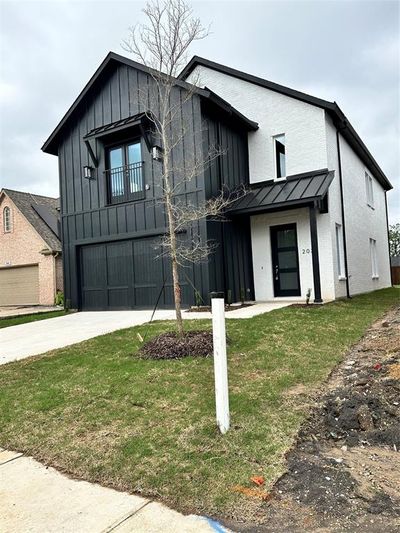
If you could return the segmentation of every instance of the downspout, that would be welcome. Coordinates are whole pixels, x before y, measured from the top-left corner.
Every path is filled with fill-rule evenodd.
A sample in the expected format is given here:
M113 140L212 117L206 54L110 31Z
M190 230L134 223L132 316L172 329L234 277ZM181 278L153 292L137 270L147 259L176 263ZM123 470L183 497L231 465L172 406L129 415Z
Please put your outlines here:
M341 162L340 139L340 131L347 129L347 125L345 122L342 128L337 128L336 133L337 144L338 162L338 169L340 190L341 206L341 212L343 235L344 264L345 268L346 294L347 298L351 298L350 291L349 281L348 260L347 249L346 226L345 219L344 198L343 189L342 166Z
M387 191L385 191L385 204L386 220L387 230L388 246L389 266L390 272L391 286L393 286L393 274L391 266L390 246L389 231L388 211L387 196Z

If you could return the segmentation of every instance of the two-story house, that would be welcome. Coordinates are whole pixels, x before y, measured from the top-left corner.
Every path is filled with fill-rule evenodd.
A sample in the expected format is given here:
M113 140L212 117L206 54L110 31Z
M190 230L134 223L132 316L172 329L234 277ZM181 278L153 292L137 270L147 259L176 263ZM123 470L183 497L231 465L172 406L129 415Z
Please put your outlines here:
M389 181L337 105L194 56L176 81L174 99L184 102L171 127L182 130L182 141L176 146L173 157L183 169L189 155L205 153L213 146L221 147L221 155L179 191L180 199L188 203L201 202L227 187L232 190L243 184L248 192L227 211L225 221L204 220L188 226L180 237L189 245L199 238L218 244L207 262L187 265L181 273L184 305L194 303L196 290L206 302L211 291L229 291L233 300L304 300L308 292L316 303L390 286L387 222L386 191L392 189ZM85 309L112 309L153 306L159 298L161 306L173 306L169 259L160 254L158 243L168 226L160 203L162 160L152 132L150 113L157 116L157 103L150 98L153 80L145 66L110 52L44 145L43 151L59 156L62 230L66 297L70 307ZM189 102L182 96L195 78L198 85Z

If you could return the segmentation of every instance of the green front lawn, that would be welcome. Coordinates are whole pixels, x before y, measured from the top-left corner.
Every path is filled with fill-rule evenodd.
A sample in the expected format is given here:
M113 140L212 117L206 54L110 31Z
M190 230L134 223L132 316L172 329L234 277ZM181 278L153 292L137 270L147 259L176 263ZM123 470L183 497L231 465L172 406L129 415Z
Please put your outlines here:
M262 502L233 491L235 485L251 486L249 479L253 474L264 475L268 486L284 471L284 454L291 445L308 408L307 396L320 385L350 346L358 340L370 323L399 301L400 290L386 289L373 293L319 307L305 308L289 307L246 320L228 320L230 405L232 429L224 436L219 435L215 427L213 368L212 358L154 361L140 359L137 354L139 343L137 334L152 336L173 327L172 322L159 322L116 332L41 356L5 365L0 370L0 447L22 451L77 477L160 499L179 510L253 519ZM186 328L210 328L210 321L187 321Z
M53 311L37 313L27 315L23 315L11 317L0 318L0 329L7 327L26 323L52 318L66 314L66 311L62 310L56 310L58 311Z

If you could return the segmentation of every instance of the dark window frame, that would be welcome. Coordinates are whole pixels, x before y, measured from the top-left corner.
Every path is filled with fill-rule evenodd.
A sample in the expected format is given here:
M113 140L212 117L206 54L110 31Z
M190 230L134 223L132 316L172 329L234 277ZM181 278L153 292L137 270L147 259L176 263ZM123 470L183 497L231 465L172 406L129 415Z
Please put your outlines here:
M282 179L286 178L286 144L281 143L279 139L283 137L286 143L286 137L284 133L276 135L273 137L274 142L275 166L276 179ZM282 169L281 160L281 155L285 156L284 157L284 169ZM284 170L284 172L281 171Z
M112 205L126 203L145 199L146 196L144 168L143 151L143 139L141 135L136 135L128 138L120 139L117 141L106 143L104 144L106 168L105 173L108 205ZM139 142L141 153L141 159L139 168L141 173L142 190L133 193L129 192L129 176L128 169L129 165L127 164L128 158L128 146ZM118 197L113 197L111 187L111 173L110 152L118 148L122 148L123 162L121 169L123 169L124 175L123 179L124 185L124 194Z
M296 222L294 223L271 225L269 228L270 235L271 257L272 276L273 284L274 297L301 297L301 284L300 267L297 224ZM298 289L282 289L280 286L280 275L281 271L288 272L297 272L297 283ZM294 246L282 247L278 247L277 238L278 231L283 231L286 230L294 230L295 242ZM294 251L296 259L296 267L282 268L279 267L279 251Z

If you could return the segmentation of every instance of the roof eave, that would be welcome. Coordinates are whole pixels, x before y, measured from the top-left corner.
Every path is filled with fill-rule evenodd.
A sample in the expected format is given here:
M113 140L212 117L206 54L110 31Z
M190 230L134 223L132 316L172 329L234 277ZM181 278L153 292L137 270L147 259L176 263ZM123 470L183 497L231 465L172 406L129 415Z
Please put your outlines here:
M183 80L194 70L197 65L205 66L206 67L251 83L265 87L273 91L283 93L296 99L304 101L325 109L329 107L333 109L335 104L334 103L296 90L244 72L209 60L205 58L195 55L177 77L182 80Z
M56 127L40 149L44 152L53 155L58 155L58 136L72 114L80 104L83 99L101 74L110 63L114 62L126 65L140 70L147 73L151 74L152 70L146 66L114 52L109 52L105 58L79 94L62 118ZM207 93L203 89L196 87L185 81L177 78L175 80L176 85L188 89L194 89L197 94L204 95Z
M336 119L336 125L344 137L345 131L351 139L357 146L362 155L361 158L368 161L366 165L374 176L380 182L386 192L394 188L377 162L364 143L350 122L337 103L334 102L333 114Z
M227 113L235 117L246 126L248 130L252 131L256 131L259 127L258 123L250 119L244 115L235 108L228 102L222 98L217 94L211 90L209 88L205 87L201 96L209 100L222 109Z

